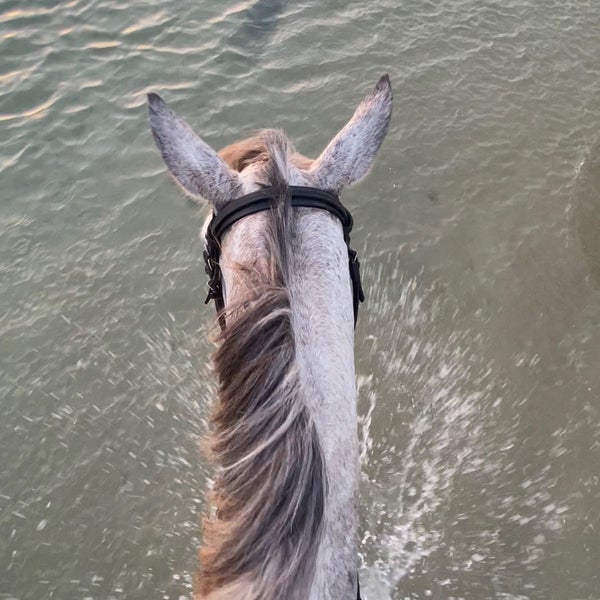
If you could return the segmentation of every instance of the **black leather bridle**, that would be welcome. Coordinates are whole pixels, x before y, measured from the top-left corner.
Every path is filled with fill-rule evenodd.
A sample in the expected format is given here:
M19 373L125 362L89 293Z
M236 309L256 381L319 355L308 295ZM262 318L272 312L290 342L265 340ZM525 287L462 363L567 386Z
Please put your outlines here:
M224 304L221 270L219 264L221 239L224 234L234 223L247 216L273 208L275 200L275 194L273 188L268 187L230 201L216 214L214 214L207 228L204 255L206 273L209 277L208 285L209 289L205 304L214 299L221 328L225 329ZM305 207L325 210L339 219L342 225L344 238L348 251L350 277L352 285L354 316L355 327L357 320L359 303L364 301L364 295L361 283L357 252L350 247L350 235L353 225L352 215L341 203L338 195L334 192L303 186L289 186L292 207Z

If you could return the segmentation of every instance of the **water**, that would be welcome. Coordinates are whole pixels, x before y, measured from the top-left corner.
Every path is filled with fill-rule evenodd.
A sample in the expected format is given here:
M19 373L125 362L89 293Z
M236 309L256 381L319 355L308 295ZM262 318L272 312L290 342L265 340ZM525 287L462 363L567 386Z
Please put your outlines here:
M260 126L284 127L301 151L315 156L350 115L357 102L383 72L389 71L396 95L392 127L370 179L343 196L356 219L354 242L362 257L367 302L362 308L356 338L362 449L362 585L368 600L418 598L597 600L600 596L600 80L598 76L600 4L591 0L568 1L310 2L53 2L4 0L0 8L0 338L0 599L188 599L198 540L197 521L208 471L197 449L212 385L205 365L211 348L204 335L213 310L203 306L205 280L197 232L204 215L182 197L169 180L148 131L144 94L157 90L217 148Z

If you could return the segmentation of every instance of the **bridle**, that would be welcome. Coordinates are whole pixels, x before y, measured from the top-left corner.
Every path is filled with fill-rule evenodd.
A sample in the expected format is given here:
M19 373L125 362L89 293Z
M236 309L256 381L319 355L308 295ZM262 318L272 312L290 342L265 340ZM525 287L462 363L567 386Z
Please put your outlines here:
M242 196L227 203L218 213L214 214L207 228L204 255L205 269L209 278L208 285L209 289L205 304L214 299L221 329L225 330L224 302L221 270L219 265L221 241L224 234L233 224L247 216L274 208L275 192L271 186ZM350 235L353 225L353 220L349 211L342 205L338 195L334 192L305 186L288 186L292 207L302 207L323 209L339 219L342 225L344 238L348 252L349 267L353 298L354 323L356 327L359 303L364 301L364 295L361 283L357 252L350 247Z

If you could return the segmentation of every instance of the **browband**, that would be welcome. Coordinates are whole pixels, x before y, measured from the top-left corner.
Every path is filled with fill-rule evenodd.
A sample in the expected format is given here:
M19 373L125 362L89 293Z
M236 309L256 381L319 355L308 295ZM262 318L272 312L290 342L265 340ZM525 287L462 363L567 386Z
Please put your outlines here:
M209 275L209 290L205 303L214 299L221 326L224 330L225 324L223 315L224 303L222 291L222 279L219 263L221 239L227 229L240 219L272 208L275 196L274 189L269 187L243 196L227 203L212 219L207 228L204 255L206 273ZM356 251L350 247L350 235L353 225L352 215L341 203L337 194L333 192L304 186L289 186L292 207L305 207L325 210L339 219L343 228L344 239L348 250L350 277L352 285L355 327L357 320L359 303L365 300L360 278L360 265Z

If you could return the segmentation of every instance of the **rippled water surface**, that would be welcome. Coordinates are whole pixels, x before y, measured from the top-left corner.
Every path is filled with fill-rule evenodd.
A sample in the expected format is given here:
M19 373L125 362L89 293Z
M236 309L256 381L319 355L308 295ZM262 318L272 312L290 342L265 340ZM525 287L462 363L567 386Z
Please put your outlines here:
M198 540L197 521L208 471L196 448L212 387L206 364L211 348L204 335L213 310L203 306L205 281L197 232L203 216L170 182L148 132L145 93L158 91L217 148L260 126L284 127L303 153L317 154L381 74L389 71L396 94L392 127L371 178L343 196L355 217L354 244L361 253L367 297L356 334L363 467L361 498L361 582L368 600L418 598L599 600L600 580L600 3L593 0L269 2L117 2L113 0L54 2L2 0L0 10L0 599L188 599Z

